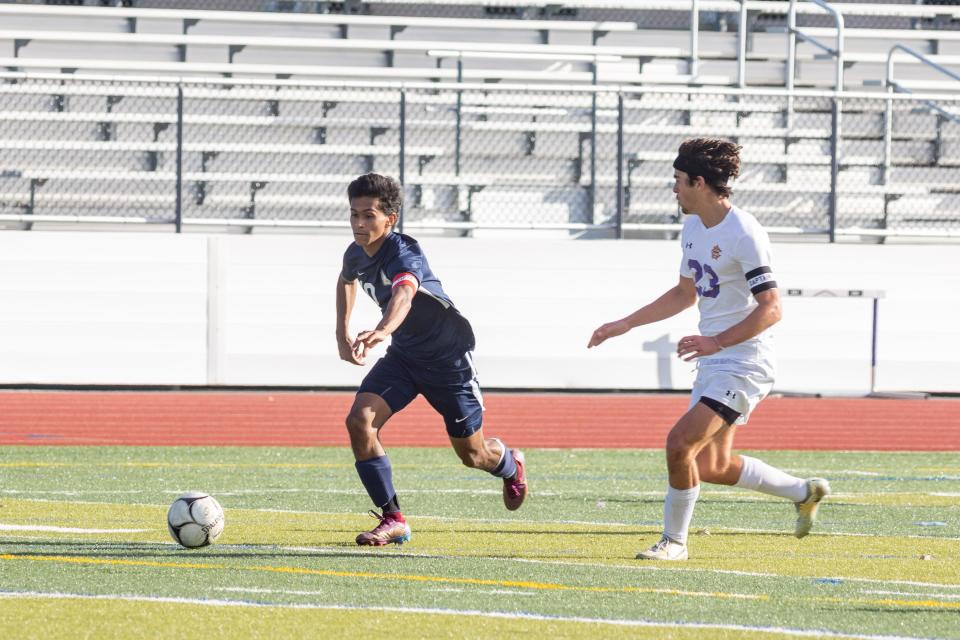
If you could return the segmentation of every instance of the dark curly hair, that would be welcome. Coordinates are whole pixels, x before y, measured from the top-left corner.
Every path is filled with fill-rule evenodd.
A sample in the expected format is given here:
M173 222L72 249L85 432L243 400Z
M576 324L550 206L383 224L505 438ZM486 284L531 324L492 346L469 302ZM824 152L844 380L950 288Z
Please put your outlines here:
M348 185L347 192L349 200L359 197L377 197L381 208L385 214L399 214L402 201L402 190L398 182L391 177L373 173L368 173L357 178Z
M672 167L687 174L691 185L696 177L703 177L706 185L723 198L730 197L733 192L728 183L740 174L740 155L741 146L721 139L697 138L686 140L680 145L677 158Z

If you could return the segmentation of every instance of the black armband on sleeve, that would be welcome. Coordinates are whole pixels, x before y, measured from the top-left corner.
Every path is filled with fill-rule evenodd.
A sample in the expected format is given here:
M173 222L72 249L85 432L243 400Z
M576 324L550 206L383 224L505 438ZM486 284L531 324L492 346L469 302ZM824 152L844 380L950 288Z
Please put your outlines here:
M777 284L772 274L772 268L765 266L751 270L745 274L748 286L754 295L769 289L777 288Z

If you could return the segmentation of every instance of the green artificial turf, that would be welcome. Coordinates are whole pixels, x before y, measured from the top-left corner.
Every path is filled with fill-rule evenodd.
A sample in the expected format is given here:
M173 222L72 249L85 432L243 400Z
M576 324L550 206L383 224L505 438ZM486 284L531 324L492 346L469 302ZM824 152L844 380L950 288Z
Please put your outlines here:
M784 501L743 490L705 485L693 521L687 563L650 564L634 560L635 553L658 539L666 474L661 451L526 450L531 496L521 510L507 513L501 502L499 480L462 467L449 449L391 448L395 484L414 536L404 547L358 548L352 539L375 524L348 450L336 448L5 447L0 449L0 637L165 637L181 629L203 629L207 637L331 637L368 634L386 623L401 637L493 637L523 633L575 638L619 635L626 638L781 637L803 634L960 638L960 458L948 453L759 452L754 455L801 476L826 476L834 487L812 535L800 541L792 537L794 506ZM218 498L226 510L226 530L214 546L192 551L175 546L165 528L166 505L186 490L204 490Z

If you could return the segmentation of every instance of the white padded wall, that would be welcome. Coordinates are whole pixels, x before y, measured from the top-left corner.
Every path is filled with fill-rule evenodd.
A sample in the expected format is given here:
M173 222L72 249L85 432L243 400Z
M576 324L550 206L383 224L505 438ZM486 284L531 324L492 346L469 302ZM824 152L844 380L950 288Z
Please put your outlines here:
M53 233L15 232L0 233L0 383L197 385L206 383L206 238L195 236L119 233Z
M367 369L340 362L336 354L334 296L342 255L351 238L344 235L200 235L10 232L0 235L0 383L103 384L356 386ZM676 283L679 247L670 241L577 241L547 238L425 238L421 241L434 269L477 333L476 362L485 387L559 388L689 389L694 368L672 355L677 338L696 331L697 315L693 309L660 324L639 328L590 352L585 347L593 328L645 304ZM955 245L841 245L776 243L774 269L780 288L883 289L887 294L879 306L877 388L882 391L960 391L959 316L960 279L953 265ZM869 389L872 310L869 300L784 298L785 318L775 331L780 359L777 390L861 394ZM380 312L361 291L354 310L353 332L375 326Z

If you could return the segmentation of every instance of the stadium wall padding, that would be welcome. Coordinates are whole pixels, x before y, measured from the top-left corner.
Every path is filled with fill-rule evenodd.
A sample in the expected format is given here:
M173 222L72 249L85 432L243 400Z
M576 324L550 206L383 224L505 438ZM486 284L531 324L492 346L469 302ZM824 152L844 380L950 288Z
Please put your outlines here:
M334 338L334 288L349 235L190 234L12 231L0 235L0 384L135 385L356 386L367 369L338 361ZM697 331L694 308L663 323L641 328L589 351L585 347L592 330L647 303L677 282L680 253L677 240L577 240L520 236L420 239L445 288L473 325L478 339L475 357L482 385L489 388L689 389L695 368L672 355L677 338ZM960 285L956 245L779 243L774 244L774 272L781 289L884 289L886 296L879 304L877 391L960 391ZM784 319L775 329L779 358L778 391L860 394L869 390L872 305L869 299L784 297ZM379 313L361 291L354 312L353 332L375 326Z

